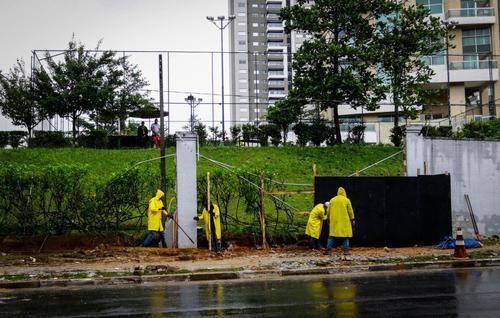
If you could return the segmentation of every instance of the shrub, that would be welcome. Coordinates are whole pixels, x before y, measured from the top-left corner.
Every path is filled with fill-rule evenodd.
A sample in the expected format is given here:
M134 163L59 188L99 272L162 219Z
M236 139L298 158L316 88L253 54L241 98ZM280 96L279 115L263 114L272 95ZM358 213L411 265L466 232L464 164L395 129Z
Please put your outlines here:
M107 148L108 144L108 135L107 131L103 130L91 130L86 134L84 135L80 135L78 139L78 144L81 146L89 148L99 148L97 149Z
M476 138L480 139L489 138L500 139L500 119L497 118L492 120L482 121L474 121L469 123L464 126L462 130L461 135L466 138Z
M397 147L401 146L402 144L403 137L405 136L405 128L401 126L395 126L397 127L393 127L390 131L391 131L390 139L393 144Z
M34 131L34 137L30 139L28 143L30 147L36 147L57 148L66 147L71 144L69 139L64 137L64 132L60 131Z
M9 132L7 131L0 131L0 148L3 148L9 144Z
M297 144L301 146L305 146L309 140L310 138L310 133L309 126L302 122L298 122L293 128L293 130L297 137Z

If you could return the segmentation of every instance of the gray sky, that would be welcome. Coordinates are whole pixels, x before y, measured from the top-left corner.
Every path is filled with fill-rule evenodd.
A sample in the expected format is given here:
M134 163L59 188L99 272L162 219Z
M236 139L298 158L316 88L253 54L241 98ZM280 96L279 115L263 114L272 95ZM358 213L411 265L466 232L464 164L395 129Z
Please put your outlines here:
M206 16L228 15L227 0L185 0L181 1L167 0L0 0L0 69L5 73L19 58L23 58L29 70L31 51L37 49L65 49L74 34L76 39L84 44L86 48L93 49L101 39L101 48L113 50L145 50L220 51L220 31L206 20ZM184 99L190 91L197 97L201 97L206 105L200 104L195 111L204 120L211 121L211 93L212 89L211 54L199 54L178 53L170 55L170 91L184 92L170 94L172 120L188 121L189 108ZM131 54L130 61L138 65L147 79L152 90L158 90L158 52L148 54ZM215 103L220 103L220 54L214 53L214 83ZM167 89L166 57L164 54L164 89ZM229 91L228 77L226 71L225 102L230 101L227 95ZM221 116L220 109L216 104L215 121L220 121ZM229 50L226 28L224 35L225 51ZM0 120L0 130L5 129L5 120ZM151 96L158 100L158 92L152 92ZM177 130L184 124L173 125L172 129ZM229 110L226 106L225 118L229 119ZM226 54L225 63L227 72L228 59Z

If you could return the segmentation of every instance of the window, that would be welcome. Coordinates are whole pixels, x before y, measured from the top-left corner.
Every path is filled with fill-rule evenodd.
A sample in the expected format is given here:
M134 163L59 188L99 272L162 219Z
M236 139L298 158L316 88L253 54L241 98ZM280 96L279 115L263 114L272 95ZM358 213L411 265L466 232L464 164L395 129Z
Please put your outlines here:
M258 27L260 25L257 23L252 23L253 28L254 27Z
M245 7L245 3L243 2L244 3L240 2L238 3L238 7L242 8L240 7Z
M424 56L423 59L426 63L428 65L441 65L445 64L445 56L444 52L439 54L427 56Z
M239 98L239 102L244 102L242 103L248 102L248 99L246 98Z
M238 34L240 36L246 36L246 32L242 31L239 31Z
M242 17L246 16L246 13L242 12L238 12L238 14L236 14L240 17Z
M252 45L255 46L259 46L259 42L253 42Z
M246 26L246 23L244 22L238 22L238 26Z
M240 91L238 92L242 93L246 93L249 91L245 88L242 88L238 90Z
M242 64L246 64L246 60L239 60L239 64L241 65Z
M238 43L240 45L245 45L246 43L247 42L243 40L239 40Z
M416 3L417 5L421 5L429 9L432 15L433 14L442 14L443 12L443 1L441 0L417 0Z
M255 37L259 36L260 34L258 32L254 32L251 34Z
M242 74L246 74L249 72L245 69L242 69L238 71L240 72L238 73Z
M258 4L252 4L253 9L254 8L258 8Z
M462 35L462 40L463 52L464 54L469 53L485 53L491 51L491 47L490 32L489 28L475 28L477 29L463 30Z
M241 83L247 83L247 80L245 79L239 79L238 82Z

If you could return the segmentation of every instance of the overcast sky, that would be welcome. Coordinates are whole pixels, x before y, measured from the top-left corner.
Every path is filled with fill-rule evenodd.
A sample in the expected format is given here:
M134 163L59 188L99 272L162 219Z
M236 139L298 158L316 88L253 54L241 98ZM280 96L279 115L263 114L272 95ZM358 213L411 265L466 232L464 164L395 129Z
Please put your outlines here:
M31 50L58 49L65 49L73 35L89 49L95 48L100 39L102 49L119 50L211 51L220 52L220 31L206 20L207 15L228 15L227 0L184 0L180 1L168 0L0 0L0 68L4 73L21 57L29 70ZM170 55L170 82L171 120L187 121L189 117L189 107L183 100L189 93L202 98L208 105L200 104L195 110L203 120L211 121L211 111L212 71L211 54L176 53ZM137 64L150 84L150 89L158 90L158 53L140 54L129 54L131 62ZM221 91L220 72L220 54L214 53L214 82L215 102L219 104ZM164 55L164 89L167 90L167 76L166 55ZM215 121L220 121L220 106L216 105ZM226 28L224 35L225 51L229 50ZM228 77L226 72L225 91L227 97L229 92ZM0 130L6 129L4 119L0 123ZM153 91L151 96L158 100L158 92ZM225 118L229 120L229 110L226 106ZM184 124L173 125L172 129L177 130ZM228 60L225 55L225 65L227 70ZM229 102L229 96L224 101Z

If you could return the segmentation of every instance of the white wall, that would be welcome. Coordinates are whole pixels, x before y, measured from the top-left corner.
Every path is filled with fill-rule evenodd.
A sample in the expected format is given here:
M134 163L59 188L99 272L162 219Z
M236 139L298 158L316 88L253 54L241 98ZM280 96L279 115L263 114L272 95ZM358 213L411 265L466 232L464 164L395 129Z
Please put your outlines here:
M481 235L487 235L500 234L500 140L492 141L465 139L460 140L440 138L426 138L420 135L421 125L407 126L406 152L407 176L416 176L418 169L422 175L425 169L431 175L449 172L451 181L451 200L453 232L455 234L456 227L460 226L464 229L466 237L473 237L473 228L465 200L464 195L468 193L478 226Z

